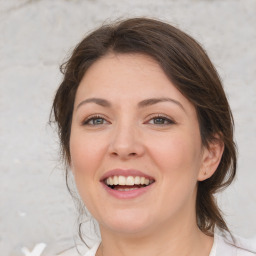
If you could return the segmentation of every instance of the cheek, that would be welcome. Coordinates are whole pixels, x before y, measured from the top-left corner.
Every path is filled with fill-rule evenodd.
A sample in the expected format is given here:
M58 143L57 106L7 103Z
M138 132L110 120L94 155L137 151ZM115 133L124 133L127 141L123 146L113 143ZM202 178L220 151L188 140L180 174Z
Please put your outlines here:
M83 134L75 131L72 133L71 131L70 145L70 149L71 159L73 170L76 173L82 173L87 174L93 171L100 162L101 159L105 151L105 147L103 143L98 140L94 137L90 136L86 136Z
M196 141L193 137L178 133L174 136L160 141L155 147L151 147L151 158L153 158L159 172L159 191L159 195L163 195L158 197L158 206L162 207L163 204L168 210L165 212L173 213L188 204L191 206L194 202L195 191L197 182L197 178L201 162L200 139ZM171 202L169 204L165 202Z
M75 180L78 191L81 197L85 204L89 209L92 202L93 198L97 196L98 191L96 189L95 184L98 184L99 180L100 171L102 160L105 154L105 146L99 138L84 133L84 132L74 129L74 132L71 131L70 144L71 162L71 166L72 170ZM92 208L88 210L93 211Z
M165 137L165 139L159 140L155 147L151 147L151 155L159 170L159 178L161 182L161 190L163 195L167 195L160 200L161 204L167 201L172 201L172 206L170 205L170 210L181 207L189 199L193 196L196 188L198 172L199 172L201 163L201 144L200 135L193 136L188 132L182 132L180 131Z
M169 170L172 172L179 171L179 175L181 171L185 173L190 172L193 167L198 168L200 165L201 153L200 139L196 139L192 136L188 136L184 133L177 133L169 136L165 136L164 138L153 141L152 138L149 148L151 148L151 154L157 164L162 166L164 170Z
M92 207L95 198L99 197L98 192L95 186L98 182L99 175L98 171L100 167L104 150L103 145L99 143L96 138L92 138L92 136L87 136L83 133L74 129L74 131L71 131L70 143L71 163L71 167L75 180L76 186L81 198L91 213L94 213L94 207Z

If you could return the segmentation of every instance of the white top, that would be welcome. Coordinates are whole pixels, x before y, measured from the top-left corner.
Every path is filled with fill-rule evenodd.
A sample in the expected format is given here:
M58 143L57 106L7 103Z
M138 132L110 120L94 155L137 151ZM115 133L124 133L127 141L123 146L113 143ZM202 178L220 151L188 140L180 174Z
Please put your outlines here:
M248 240L243 239L238 237L235 237L236 241L236 246L232 245L232 242L229 243L227 239L219 235L215 234L214 237L214 242L210 253L209 256L256 256L256 241ZM95 256L97 250L100 244L100 240L89 250L83 255L86 256ZM64 253L66 254L62 254L59 256L78 256L76 249L71 251ZM248 250L255 252L253 253L246 250Z
M235 237L236 241L236 246L232 244L233 243L229 240L223 237L216 234L214 236L214 242L209 256L255 256L256 254L255 246L256 242L251 241L247 240L237 237ZM255 253L249 252L249 250L255 252Z
M256 251L253 253L249 252L244 249L240 249L230 244L222 237L216 234L214 236L214 242L209 256L254 256L256 255ZM237 243L240 247L253 250L253 245L255 249L255 246L252 242L247 242L241 238L237 238ZM84 256L95 256L97 250L100 244L100 242L99 242L93 246ZM243 245L245 246L247 247L243 247Z

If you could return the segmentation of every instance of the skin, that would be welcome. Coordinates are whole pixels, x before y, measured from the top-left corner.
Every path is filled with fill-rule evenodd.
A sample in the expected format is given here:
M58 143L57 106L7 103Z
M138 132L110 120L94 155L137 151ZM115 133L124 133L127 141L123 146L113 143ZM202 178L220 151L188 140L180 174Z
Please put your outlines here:
M217 168L223 151L222 143L211 144L206 150L202 145L197 117L194 106L178 91L162 70L157 62L147 56L139 54L109 54L94 63L85 74L78 88L75 100L70 140L71 166L79 193L87 208L99 223L102 237L102 243L98 251L98 255L110 256L121 255L155 255L201 255L208 256L214 239L205 235L197 228L195 206L198 181L209 178ZM147 192L133 199L118 199L110 195L103 187L100 179L107 171L115 168L130 169L137 169L155 178L155 182ZM138 103L146 99L167 97L175 101L165 101L142 107L138 107ZM102 106L94 102L83 102L90 98L101 98L111 102L111 107ZM158 115L163 116L157 120ZM96 115L101 116L92 119Z

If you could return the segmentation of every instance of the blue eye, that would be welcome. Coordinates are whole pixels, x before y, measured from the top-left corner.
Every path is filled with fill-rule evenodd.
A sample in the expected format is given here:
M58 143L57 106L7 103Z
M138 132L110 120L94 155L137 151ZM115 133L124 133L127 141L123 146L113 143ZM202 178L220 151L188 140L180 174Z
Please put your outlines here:
M161 125L166 125L172 124L176 123L172 120L166 117L162 116L158 116L151 118L149 121L150 124Z
M83 125L89 125L93 126L102 125L106 123L107 121L103 118L99 116L95 116L91 117L87 119L83 122Z
M106 124L109 122L106 119L100 116L92 116L88 118L81 124L85 125L90 126L97 126ZM157 116L151 118L148 122L149 124L158 125L168 125L175 124L175 122L169 118L166 117L161 115L157 115Z

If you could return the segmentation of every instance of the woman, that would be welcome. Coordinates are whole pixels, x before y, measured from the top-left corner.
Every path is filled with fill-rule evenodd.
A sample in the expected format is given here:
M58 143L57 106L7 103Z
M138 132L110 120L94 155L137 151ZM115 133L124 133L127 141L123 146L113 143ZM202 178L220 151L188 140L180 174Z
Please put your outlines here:
M146 18L136 18L122 21L115 24L103 26L90 34L76 47L72 55L63 68L64 78L56 94L53 105L53 113L58 126L63 156L68 167L72 170L80 197L93 217L98 221L102 240L89 251L85 256L146 255L179 255L201 256L228 255L254 255L240 246L234 238L228 241L215 233L217 228L224 234L230 233L214 198L214 193L232 183L236 172L236 150L233 138L233 120L231 111L217 73L207 55L197 42L188 35L166 23Z

